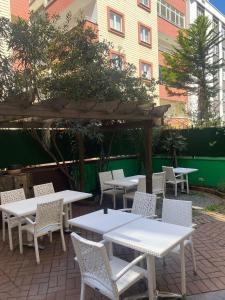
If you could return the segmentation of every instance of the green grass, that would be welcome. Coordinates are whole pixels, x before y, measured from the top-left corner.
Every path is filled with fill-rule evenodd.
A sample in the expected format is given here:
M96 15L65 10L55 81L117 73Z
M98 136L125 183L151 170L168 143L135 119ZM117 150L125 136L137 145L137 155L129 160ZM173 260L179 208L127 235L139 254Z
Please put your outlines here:
M210 205L204 209L205 211L212 212L224 212L224 207L225 209L224 205L218 204L214 204Z

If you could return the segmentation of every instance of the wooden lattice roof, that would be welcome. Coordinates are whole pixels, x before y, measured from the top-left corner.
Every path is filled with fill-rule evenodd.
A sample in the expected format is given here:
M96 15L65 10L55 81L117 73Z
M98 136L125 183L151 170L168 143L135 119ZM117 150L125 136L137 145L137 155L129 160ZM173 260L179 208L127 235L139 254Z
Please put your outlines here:
M27 124L41 127L49 121L57 121L63 119L92 120L122 120L130 122L136 122L151 121L154 125L158 125L161 123L165 113L171 105L155 106L154 104L144 101L143 102L137 101L132 102L110 101L106 102L90 101L75 102L69 101L56 100L54 101L43 101L39 103L29 103L25 101L7 101L0 103L0 128L21 127Z

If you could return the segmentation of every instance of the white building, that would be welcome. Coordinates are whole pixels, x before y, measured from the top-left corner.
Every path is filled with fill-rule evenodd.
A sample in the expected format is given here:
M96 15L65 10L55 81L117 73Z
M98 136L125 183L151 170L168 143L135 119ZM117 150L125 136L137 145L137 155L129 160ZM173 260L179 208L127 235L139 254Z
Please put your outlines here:
M222 34L225 35L225 17L222 12L221 12L207 0L187 0L187 6L188 10L187 17L187 21L189 24L194 22L197 17L201 15L204 15L208 17L212 23L214 28ZM225 121L225 67L223 70L222 67L218 74L219 84L219 91L217 97L213 100L215 110L218 116L220 116L221 120ZM218 57L225 60L225 41L218 46L215 45L214 54ZM196 99L194 95L189 98L189 102L192 106L196 105ZM223 1L225 0L220 0Z
M10 2L10 0L0 0L0 17L4 17L10 19L11 19ZM3 40L0 39L0 51L4 53L7 53L7 49L6 45Z

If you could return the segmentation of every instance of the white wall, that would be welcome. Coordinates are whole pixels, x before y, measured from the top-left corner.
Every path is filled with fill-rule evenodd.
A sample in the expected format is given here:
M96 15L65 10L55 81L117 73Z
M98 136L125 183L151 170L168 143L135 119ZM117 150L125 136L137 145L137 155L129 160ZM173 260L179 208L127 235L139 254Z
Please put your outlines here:
M0 0L0 17L4 17L10 19L11 19L10 6L10 0ZM3 40L0 39L0 51L4 53L5 54L7 54L8 53L6 44L5 44Z

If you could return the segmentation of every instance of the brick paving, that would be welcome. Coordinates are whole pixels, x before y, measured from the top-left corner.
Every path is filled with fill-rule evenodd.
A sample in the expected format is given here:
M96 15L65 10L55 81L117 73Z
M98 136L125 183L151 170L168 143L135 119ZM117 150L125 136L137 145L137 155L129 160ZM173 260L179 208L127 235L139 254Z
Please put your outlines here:
M24 255L20 255L18 247L11 253L7 242L3 243L0 238L0 300L45 299L50 300L75 299L79 299L80 287L80 275L78 265L74 263L74 255L69 235L66 235L67 253L62 253L60 239L58 233L53 233L53 242L51 245L46 237L42 242L46 248L40 251L41 264L37 266L35 260L34 249L24 248ZM187 290L188 295L193 295L204 294L199 296L193 296L188 299L192 300L225 299L225 293L221 292L225 289L225 219L212 216L202 215L196 217L195 221L198 225L193 237L195 247L197 262L198 274L194 276L192 266L191 255L187 248L186 253ZM159 289L174 292L180 292L180 267L179 258L175 255L166 256L166 266L164 267L161 260L157 258L157 284ZM99 208L92 204L87 205L81 204L79 205L74 205L74 215L81 215ZM114 250L117 255L124 258L131 259L132 255L130 250L116 246ZM104 300L106 299L93 290L88 289L86 300ZM81 230L81 235L92 240L99 240L101 237L89 232ZM132 294L144 289L146 283L142 282L128 291ZM216 292L212 298L204 293L220 291L217 298ZM16 231L14 235L15 245L17 241Z

